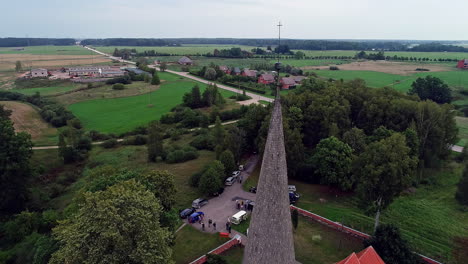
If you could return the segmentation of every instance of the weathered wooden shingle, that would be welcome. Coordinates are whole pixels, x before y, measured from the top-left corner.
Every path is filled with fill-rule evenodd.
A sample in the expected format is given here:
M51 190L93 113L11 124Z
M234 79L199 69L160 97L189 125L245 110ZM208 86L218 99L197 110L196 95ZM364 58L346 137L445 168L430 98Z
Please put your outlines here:
M287 171L282 120L281 103L279 97L274 101L274 106L270 122L268 135L265 147L261 171L257 188L256 201L256 205L253 211L243 263L248 264L270 264L274 263L289 264L296 263L293 238L287 183Z

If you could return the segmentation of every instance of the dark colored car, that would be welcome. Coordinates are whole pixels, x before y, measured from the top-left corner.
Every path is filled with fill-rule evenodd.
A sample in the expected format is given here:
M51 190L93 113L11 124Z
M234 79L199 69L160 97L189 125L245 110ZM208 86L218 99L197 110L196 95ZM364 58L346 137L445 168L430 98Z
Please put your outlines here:
M224 191L224 188L220 188L217 192L213 193L212 192L212 196L217 196L221 195Z
M183 210L182 210L179 215L180 215L181 218L184 219L191 215L192 213L196 212L196 209L194 208L188 208Z

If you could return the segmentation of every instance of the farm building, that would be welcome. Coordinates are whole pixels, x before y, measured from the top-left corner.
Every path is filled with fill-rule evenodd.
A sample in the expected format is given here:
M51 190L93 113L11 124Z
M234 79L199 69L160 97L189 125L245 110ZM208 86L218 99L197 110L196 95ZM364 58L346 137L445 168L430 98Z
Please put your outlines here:
M283 89L287 89L294 88L296 85L296 83L294 79L290 77L283 77L283 79L282 77L280 81L281 85L282 90Z
M229 67L225 66L219 66L219 69L225 73L227 74L231 74L231 71Z
M250 77L256 77L257 75L257 71L255 70L245 69L243 70L241 75L243 76Z
M370 246L356 254L354 252L345 259L341 261L336 263L337 264L385 264L385 263L377 253L372 246Z
M468 69L468 59L463 59L465 60L460 60L457 65L457 68L466 69Z
M112 69L105 70L101 70L100 75L100 77L114 77L126 75L124 74L126 73L118 68L110 68Z
M232 74L235 75L240 75L241 73L241 72L240 68L236 67L232 70Z
M132 72L136 74L136 75L145 74L149 76L151 76L151 74L140 69L136 68L125 68L124 70L128 72Z
M271 74L261 74L259 78L258 79L258 83L269 84L274 83L275 79L273 75Z
M192 65L193 63L193 61L189 58L185 56L181 58L178 61L179 64L184 65Z
M119 69L121 68L112 68L109 66L102 66L98 67L90 66L88 67L79 67L69 68L69 76L79 77L80 76L93 76L108 77L112 77L121 76L125 74L125 72L121 70Z
M30 73L32 78L39 77L48 77L48 73L47 69L39 68L37 69L32 69Z
M304 79L306 79L306 77L302 76L294 76L290 77L295 80L294 81L297 83L295 84L301 84Z

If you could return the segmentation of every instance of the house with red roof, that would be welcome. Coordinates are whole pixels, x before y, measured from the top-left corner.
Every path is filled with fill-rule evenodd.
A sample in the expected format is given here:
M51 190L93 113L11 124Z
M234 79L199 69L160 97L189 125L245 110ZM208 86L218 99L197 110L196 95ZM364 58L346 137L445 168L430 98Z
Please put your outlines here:
M293 76L290 78L293 78L296 83L297 84L301 84L304 79L306 79L306 77L304 76Z
M466 69L468 69L468 59L463 59L465 60L460 60L457 65L457 68Z
M229 75L230 73L231 75L231 71L229 67L225 66L219 66L219 69L224 72L224 73Z
M367 248L356 254L354 252L348 256L348 257L341 261L336 263L337 264L385 264L385 263L380 257L377 253L372 246L367 247Z
M259 78L258 79L258 83L266 84L270 84L275 82L275 79L273 75L271 74L261 74Z
M250 77L254 77L254 79L257 75L257 71L255 70L245 69L243 70L241 75L243 76Z
M294 88L296 85L296 83L294 79L290 77L283 77L283 79L282 77L280 81L281 85L282 90L283 89L287 89Z

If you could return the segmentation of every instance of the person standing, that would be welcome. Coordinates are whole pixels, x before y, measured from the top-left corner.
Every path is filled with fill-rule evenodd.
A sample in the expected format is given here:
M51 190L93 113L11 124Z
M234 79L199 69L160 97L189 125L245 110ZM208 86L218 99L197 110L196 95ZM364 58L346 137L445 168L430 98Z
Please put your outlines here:
M202 221L202 231L205 231L205 225Z
M208 222L210 228L210 225L211 227L212 221L210 218Z
M230 229L229 228L229 224L230 226L229 222L230 221L226 222L226 230Z
M213 222L213 229L216 230L216 222Z
M231 225L229 225L228 230L229 233L231 233Z

